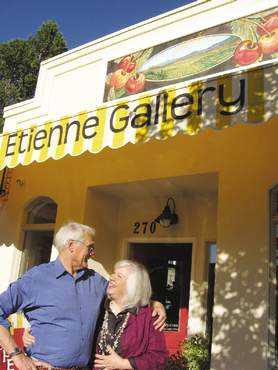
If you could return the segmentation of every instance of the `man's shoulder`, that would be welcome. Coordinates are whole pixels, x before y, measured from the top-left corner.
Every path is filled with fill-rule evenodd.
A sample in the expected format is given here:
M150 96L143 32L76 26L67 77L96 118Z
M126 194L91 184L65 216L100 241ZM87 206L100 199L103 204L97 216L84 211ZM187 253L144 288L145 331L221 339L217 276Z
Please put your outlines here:
M28 277L39 276L48 272L53 269L54 265L54 261L50 261L52 262L45 263L38 265L35 266L31 268L26 272L22 275L25 277Z
M107 279L93 269L89 268L88 269L87 267L86 272L91 279L93 279L98 282L102 283L103 285L107 285L108 281Z
M85 273L87 277L98 292L104 297L106 294L106 293L108 282L105 278L95 271L95 270L87 268Z

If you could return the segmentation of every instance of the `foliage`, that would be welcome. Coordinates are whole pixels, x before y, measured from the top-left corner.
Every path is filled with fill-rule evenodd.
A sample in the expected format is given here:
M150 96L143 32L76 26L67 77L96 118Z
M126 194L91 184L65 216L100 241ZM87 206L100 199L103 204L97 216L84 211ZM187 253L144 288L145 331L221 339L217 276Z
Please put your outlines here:
M165 369L166 370L184 370L188 369L187 362L184 356L185 355L180 352L177 352L177 353L170 356L166 364Z
M43 60L50 58L67 50L65 41L63 36L55 22L50 20L43 23L37 32L35 36L31 36L28 40L18 39L9 41L0 45L0 131L2 130L3 122L3 108L8 105L14 104L33 97L35 90L40 64Z
M208 364L209 355L208 342L207 338L201 335L195 335L181 343L181 347L183 350L184 355L187 361L189 370L204 370L207 368Z
M194 335L184 340L180 345L180 351L175 354L170 356L166 365L165 370L184 370L204 370L208 368L209 364L209 347L207 338L201 335Z

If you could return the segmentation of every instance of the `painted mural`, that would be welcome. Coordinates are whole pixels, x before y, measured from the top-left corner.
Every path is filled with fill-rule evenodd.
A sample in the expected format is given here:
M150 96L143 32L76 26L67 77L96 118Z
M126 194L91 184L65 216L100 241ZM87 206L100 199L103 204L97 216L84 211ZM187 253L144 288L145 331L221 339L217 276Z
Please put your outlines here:
M210 75L243 66L247 66L257 62L270 60L278 57L278 7L230 22L219 26L204 30L198 33L177 39L112 60L108 63L104 96L104 101L108 101L179 82Z

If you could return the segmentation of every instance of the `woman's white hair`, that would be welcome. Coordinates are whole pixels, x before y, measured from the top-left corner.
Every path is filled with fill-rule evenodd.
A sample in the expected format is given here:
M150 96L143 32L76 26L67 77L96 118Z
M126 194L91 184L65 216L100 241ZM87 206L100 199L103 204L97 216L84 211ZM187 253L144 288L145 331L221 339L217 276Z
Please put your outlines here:
M54 245L55 247L59 252L65 247L67 240L71 240L69 239L83 241L84 238L86 234L87 234L93 237L95 236L95 229L92 228L86 225L74 222L69 222L65 224L57 231L57 232L54 238Z
M151 284L148 272L144 266L134 261L128 260L120 260L115 265L115 269L122 268L127 268L128 273L126 285L127 287L126 298L124 303L124 307L127 308L136 307L137 309L143 306L149 305L152 292Z

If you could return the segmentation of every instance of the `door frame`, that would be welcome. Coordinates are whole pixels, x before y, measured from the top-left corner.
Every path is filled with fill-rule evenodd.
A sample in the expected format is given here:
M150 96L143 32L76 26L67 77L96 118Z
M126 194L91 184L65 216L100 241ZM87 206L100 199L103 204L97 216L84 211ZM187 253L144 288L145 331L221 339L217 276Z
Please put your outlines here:
M196 318L193 313L195 305L194 303L194 299L196 296L196 292L194 295L194 278L196 275L196 237L149 237L151 238L145 237L133 237L131 238L127 238L123 239L121 251L120 255L122 259L128 258L128 253L129 245L133 243L142 244L153 244L157 243L161 244L165 244L169 243L174 244L180 244L182 243L187 244L187 243L192 245L192 258L191 263L190 286L189 298L188 317L188 327L187 329L188 335L195 334L194 327L196 322ZM203 316L202 318L200 314L199 320L203 321Z

